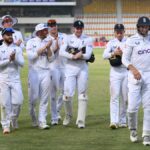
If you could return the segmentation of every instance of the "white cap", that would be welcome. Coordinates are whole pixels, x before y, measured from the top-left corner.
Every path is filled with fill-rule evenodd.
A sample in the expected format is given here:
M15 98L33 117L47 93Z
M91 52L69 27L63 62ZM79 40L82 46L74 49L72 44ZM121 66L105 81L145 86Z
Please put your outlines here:
M45 29L48 29L47 25L43 23L39 23L41 24L36 25L35 30L35 32Z
M10 15L6 15L4 16L0 19L0 27L3 28L3 22L8 19L12 21L12 27L13 25L18 23L18 19L13 17Z

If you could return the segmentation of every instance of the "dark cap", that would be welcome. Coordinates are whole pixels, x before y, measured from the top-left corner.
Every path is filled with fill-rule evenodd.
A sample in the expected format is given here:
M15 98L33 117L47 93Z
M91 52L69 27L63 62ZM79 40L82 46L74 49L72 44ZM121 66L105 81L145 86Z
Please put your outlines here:
M142 26L150 26L150 19L148 17L144 16L143 16L139 18L137 22L137 27Z
M47 26L53 27L51 26L56 26L57 24L56 20L52 19L51 19L47 21Z
M74 22L73 27L78 28L84 28L84 23L80 20L78 20Z
M4 28L1 32L2 37L4 34L10 33L14 33L14 30L11 28Z
M114 29L114 31L121 31L125 29L124 25L122 24L115 24Z

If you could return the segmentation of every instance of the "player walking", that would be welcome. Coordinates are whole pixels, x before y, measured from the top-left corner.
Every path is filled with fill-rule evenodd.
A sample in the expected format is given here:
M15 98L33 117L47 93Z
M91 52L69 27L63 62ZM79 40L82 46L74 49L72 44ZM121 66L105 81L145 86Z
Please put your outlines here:
M127 127L126 120L126 113L127 95L127 70L125 66L121 64L121 57L123 52L123 48L125 44L126 40L126 38L124 38L125 29L123 24L117 24L114 26L115 38L109 41L105 50L103 54L103 58L105 59L109 59L110 61L111 66L110 75L110 97L111 95L110 104L110 128L115 129L119 127Z
M138 141L137 128L137 122L138 112L141 102L143 105L144 112L143 125L143 144L146 145L150 145L150 77L149 79L150 73L150 37L148 33L150 26L150 22L149 18L145 17L140 17L137 22L137 31L138 33L132 36L128 39L126 43L126 47L124 51L122 60L123 64L127 67L129 71L128 76L128 85L129 89L128 98L128 123L130 131L130 139L133 143Z
M59 50L62 44L62 43L66 37L66 35L62 33L58 32L58 29L56 20L49 19L47 23L48 23L49 31L50 29L48 37L50 37L52 40L51 50L52 48L54 52L55 50L55 58L53 62L51 63L50 64L50 70L52 77L51 85L50 90L51 109L51 123L52 125L56 125L58 124L58 120L61 119L60 113L59 113L61 109L63 102L63 98L62 100L64 88L64 68L65 58L59 55ZM57 99L57 96L58 93L60 93L58 97Z
M14 32L12 28L4 28L1 33L4 41L3 40L3 44L0 47L0 94L1 114L1 122L4 134L8 134L10 131L10 121L13 128L16 129L18 128L18 124L17 120L20 112L21 105L23 101L22 87L21 86L20 75L19 68L23 66L24 62L24 58L23 57L21 48L20 48L14 44L13 45L13 40L12 36Z
M64 93L63 97L65 110L65 118L63 122L63 125L67 126L70 122L72 117L72 99L75 93L75 90L77 86L78 96L78 114L76 122L78 128L84 128L85 126L85 121L87 105L88 96L87 95L88 69L88 65L86 61L87 60L91 57L93 47L92 46L92 42L91 38L88 37L82 33L84 28L84 24L82 21L78 20L76 21L75 21L73 25L74 29L74 34L68 36L67 41L65 41L60 50L60 55L65 57L67 60L65 67L65 76L64 89Z
M38 97L40 100L39 109L38 124L40 129L48 129L49 127L47 124L46 118L47 114L47 110L49 94L50 84L50 77L49 64L54 55L50 48L52 42L51 40L47 38L48 30L48 29L47 25L41 23L41 24L36 25L35 30L36 37L32 39L28 40L26 48L29 62L29 73L28 77L29 85L29 89L28 94L29 92L30 113L32 120L32 122L33 126L37 126L37 122L35 108Z

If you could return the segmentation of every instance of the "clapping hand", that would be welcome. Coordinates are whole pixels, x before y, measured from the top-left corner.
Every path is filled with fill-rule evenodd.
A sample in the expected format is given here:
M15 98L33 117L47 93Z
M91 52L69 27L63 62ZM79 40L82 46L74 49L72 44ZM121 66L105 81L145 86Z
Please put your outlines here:
M119 47L114 51L115 55L123 56L122 55L122 51L120 47Z
M15 52L12 52L9 59L10 62L15 60Z

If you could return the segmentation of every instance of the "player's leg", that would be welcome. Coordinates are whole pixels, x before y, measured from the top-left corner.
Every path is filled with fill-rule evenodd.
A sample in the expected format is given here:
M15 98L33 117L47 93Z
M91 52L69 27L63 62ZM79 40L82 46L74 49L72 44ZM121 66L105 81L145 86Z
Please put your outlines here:
M58 97L57 104L57 105L58 119L62 119L61 118L60 112L63 104L63 100L64 88L64 82L65 76L64 78L64 73L63 69L60 69L60 78L59 89L60 93Z
M127 75L126 72L124 76L123 74L123 78L121 86L121 92L120 107L120 114L119 117L120 115L119 120L119 127L127 127L127 104L128 94L127 79Z
M138 111L141 101L141 94L140 92L141 88L141 84L139 85L134 84L130 83L130 80L128 83L129 92L128 93L128 124L130 131L130 140L133 142L137 142L138 140L137 129L138 123L137 119L138 121Z
M35 107L36 109L36 104L37 100L39 97L39 79L38 72L32 69L29 70L28 81L28 89L29 105L29 110L32 122L32 126L35 127L39 124L38 123L36 115L36 111Z
M1 110L1 121L3 132L3 134L8 134L10 131L10 124L11 108L11 103L10 99L11 101L10 94L10 89L8 84L4 83L0 83L0 96L1 102L0 100Z
M65 125L65 126L69 124L73 115L72 110L72 99L74 95L76 86L76 76L66 76L64 84L64 92L63 99L64 103L65 117L63 121L63 125Z
M18 119L20 112L21 107L23 100L23 96L21 83L19 82L13 82L11 85L11 101L12 105L11 116L11 122L12 128L17 129L18 127Z
M50 107L51 113L51 124L53 125L57 125L58 123L57 108L56 96L57 92L57 84L56 86L57 82L57 71L58 70L54 69L52 71L51 69L51 74L52 78L51 76L52 79L50 85L50 100L51 106L50 104L51 109Z
M78 95L78 113L76 123L78 126L78 128L84 128L85 126L85 122L87 107L87 102L88 98L87 94L88 80L88 72L86 68L85 70L81 70L79 74L77 79Z
M40 74L40 90L39 88L40 97L39 112L39 128L43 129L47 129L50 127L47 124L46 118L47 114L48 101L49 95L50 91L49 93L50 87L50 75L49 70L43 70L45 71L41 71Z
M143 144L147 146L147 145L150 146L150 83L149 74L146 74L145 77L145 84L143 85L142 92L142 100L144 112L143 123L143 136L142 134L143 140Z
M112 75L111 73L110 78L110 97L111 95L110 104L110 128L114 129L118 128L119 122L119 101L121 89L121 85L122 81L120 80L122 80L120 76L122 75L119 73L115 73Z

